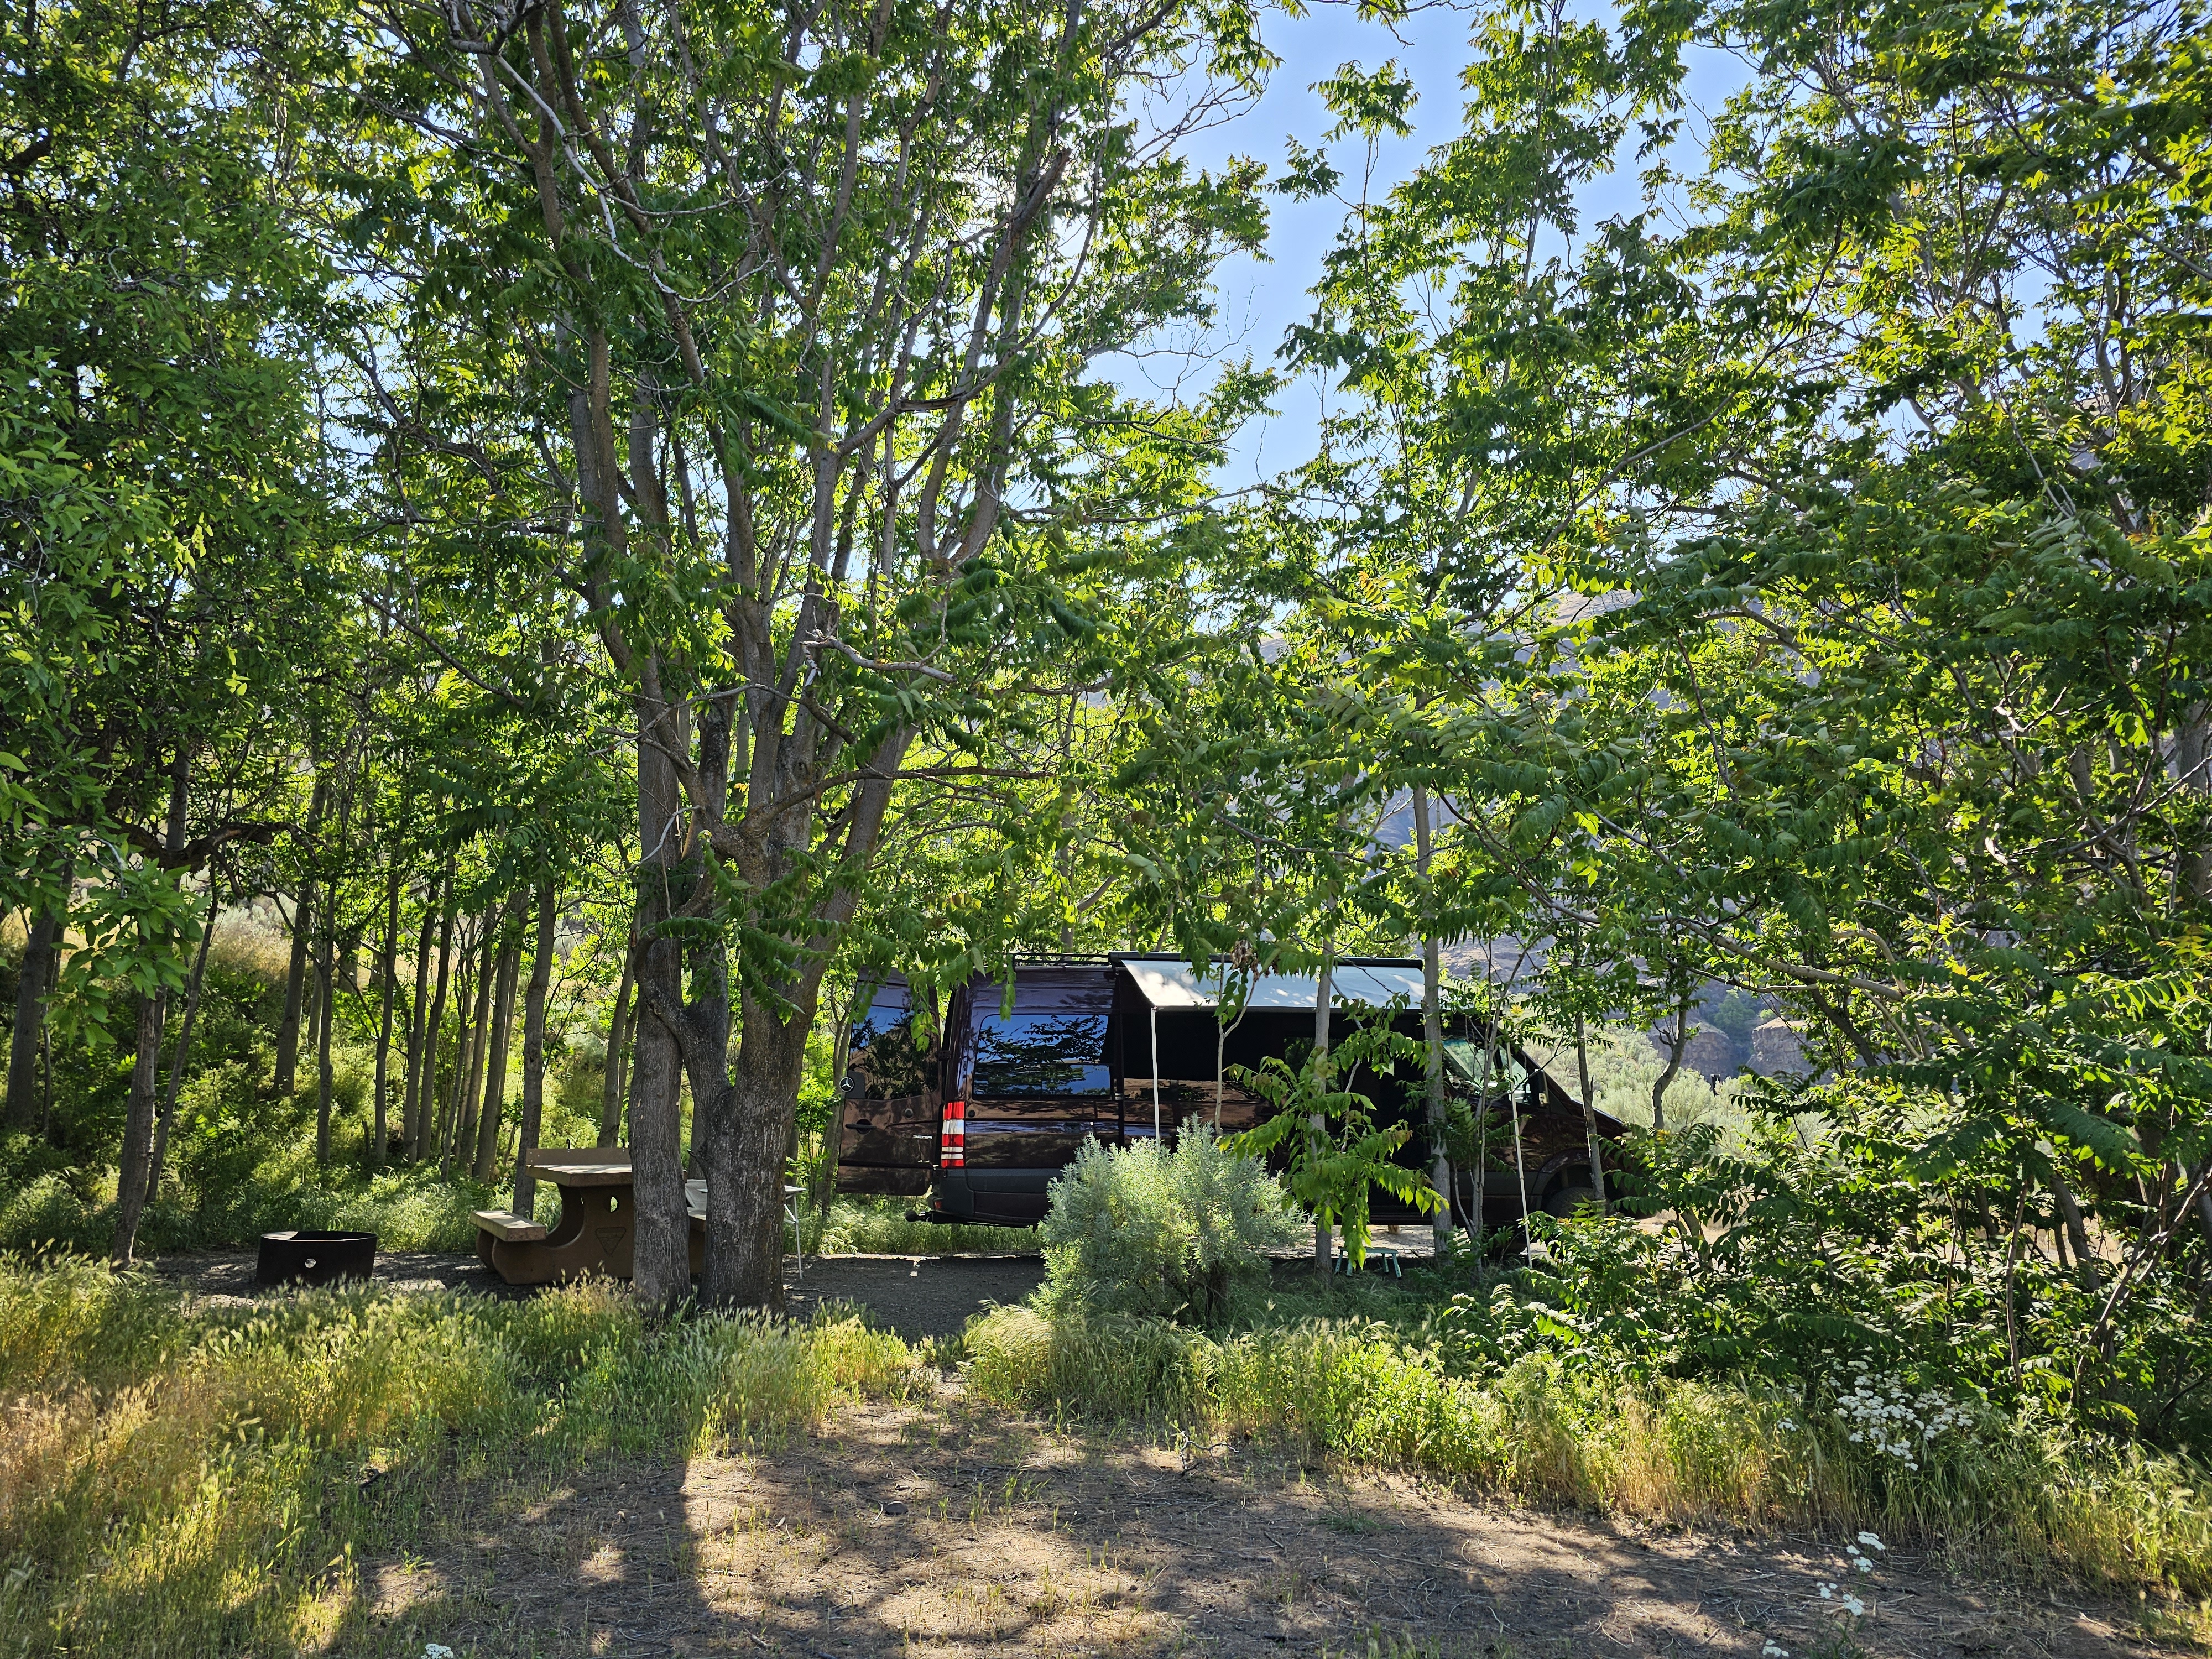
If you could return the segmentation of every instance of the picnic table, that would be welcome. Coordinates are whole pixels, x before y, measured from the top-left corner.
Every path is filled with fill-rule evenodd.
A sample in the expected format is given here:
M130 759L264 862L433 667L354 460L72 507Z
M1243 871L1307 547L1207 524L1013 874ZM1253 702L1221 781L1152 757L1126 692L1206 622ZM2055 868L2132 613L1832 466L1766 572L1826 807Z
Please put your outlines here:
M560 1214L551 1227L505 1210L477 1210L471 1213L477 1230L477 1255L510 1285L561 1283L594 1274L629 1280L633 1275L635 1176L629 1152L620 1148L537 1149L525 1154L525 1169L555 1187L560 1197ZM703 1266L706 1184L701 1181L684 1182L689 1218L690 1268L695 1273ZM797 1234L798 1203L803 1189L786 1183L787 1215Z

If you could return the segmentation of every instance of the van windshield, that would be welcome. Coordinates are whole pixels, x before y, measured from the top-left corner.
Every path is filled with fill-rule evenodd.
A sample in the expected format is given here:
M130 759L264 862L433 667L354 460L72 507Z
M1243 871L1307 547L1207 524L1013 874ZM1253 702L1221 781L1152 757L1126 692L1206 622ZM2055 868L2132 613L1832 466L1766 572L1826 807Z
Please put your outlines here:
M988 1015L978 1019L972 1091L978 1096L1030 1097L1109 1092L1112 1084L1105 1054L1106 1018L1102 1014L1017 1014L1009 1017Z

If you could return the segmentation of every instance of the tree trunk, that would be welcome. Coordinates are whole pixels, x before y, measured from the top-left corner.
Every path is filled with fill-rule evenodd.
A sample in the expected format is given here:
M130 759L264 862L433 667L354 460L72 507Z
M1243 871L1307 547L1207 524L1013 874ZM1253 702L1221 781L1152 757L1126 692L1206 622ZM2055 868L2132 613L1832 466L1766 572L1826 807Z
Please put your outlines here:
M624 1063L630 1014L635 941L634 935L626 939L617 995L613 1006L603 1069L602 1097L597 1146L609 1148L619 1146L623 1079L627 1068Z
M2074 1256L2076 1277L2084 1289L2094 1293L2098 1285L2097 1266L2089 1247L2083 1213L2068 1183L2054 1167L2051 1184Z
M1672 1041L1667 1047L1667 1065L1653 1085L1651 1096L1654 1133L1663 1133L1665 1130L1664 1098L1666 1091L1680 1071L1688 1039L1687 1013L1690 1000L1689 989L1685 986L1677 999L1674 1012L1674 1028Z
M39 1117L38 1060L44 1029L49 984L65 925L65 910L37 913L32 919L19 973L5 1103L5 1123L9 1128L28 1132L35 1127Z
M1315 1076L1317 1082L1326 1083L1324 1063L1329 1049L1332 1011L1333 942L1326 949L1318 975L1315 1013ZM1333 1239L1331 1225L1316 1214L1313 1253L1314 1265L1324 1287L1329 1284L1333 1266ZM1326 1115L1316 1111L1309 1116L1309 1131L1316 1146L1328 1135Z
M1427 1120L1431 1152L1431 1183L1443 1202L1432 1218L1432 1251L1438 1262L1449 1253L1453 1236L1450 1196L1451 1183L1449 1161L1445 1143L1447 1122L1440 998L1440 945L1432 928L1425 921L1422 943L1424 1055ZM1426 790L1418 785L1413 792L1417 869L1423 881L1423 907L1425 920L1431 908L1425 887L1431 861L1431 841Z
M318 1163L326 1167L330 1161L331 1102L333 1079L331 1054L335 1009L334 993L334 954L338 945L336 881L325 904L316 1009L315 1040L318 1076ZM344 855L356 776L353 765L355 756L350 748L341 761L343 781L339 798L334 842L339 856ZM348 975L351 980L353 948L348 945Z
M1578 1012L1576 1017L1575 1038L1582 1113L1585 1122L1593 1186L1600 1213L1609 1213L1607 1182L1602 1155L1602 1140L1596 1121L1587 1050L1585 1016Z
M474 945L464 945L453 975L457 1003L454 1013L454 1047L451 1077L440 1103L436 1146L441 1179L451 1177L453 1149L459 1132L462 1098L470 1059L469 1016L474 983Z
M510 904L497 955L497 977L485 1068L485 1082L472 1172L477 1181L489 1181L495 1176L504 1103L504 1088L512 1041L512 1019L521 949L519 904Z
M283 1097L295 1090L303 999L316 900L316 884L312 870L303 880L295 903L290 962L286 984L286 994L276 1039L275 1093ZM312 796L306 835L311 859L317 857L321 821L327 805L327 778L319 775Z
M526 1170L526 1157L538 1144L542 1116L547 1002L555 939L556 884L550 879L541 885L538 894L535 948L526 1000L521 1117L517 1144L514 1212L526 1218L533 1216L535 1182Z
M425 1107L432 1093L423 1065L433 1042L428 1002L431 945L434 917L449 915L446 902L451 878L451 859L445 869L432 881L425 895L418 933L416 962L407 1036L406 1080L403 1104L402 1138L406 1158L418 1163L423 1156L422 1136ZM446 965L441 956L439 965L441 978Z
M438 1057L443 1041L443 1026L450 977L456 902L453 878L453 855L448 854L441 904L434 988L428 1014L424 1021L421 1073L417 1099L418 1137L412 1155L419 1163L441 1155L446 1121L439 1109Z
M639 1008L633 1043L635 1085L630 1126L635 1214L633 1286L647 1307L671 1308L690 1293L689 1225L682 1164L680 1088L682 1065L672 1019L681 1016L683 969L680 946L663 931L684 851L684 822L672 756L686 749L677 709L641 691L635 700L639 727L637 760L641 837L635 925L642 944L637 971Z
M210 870L207 916L199 945L187 978L185 1004L175 1053L173 1057L168 1087L156 1116L150 1153L147 1190L149 1200L156 1195L165 1164L166 1148L193 1042L206 963L220 910L221 895L219 882Z
M321 1029L321 1021L327 999L322 993L317 969L325 952L323 947L311 945L307 972L307 987L303 1009L302 1051L311 1071L311 1088ZM319 912L315 924L319 930L328 919Z
M334 989L334 957L337 942L327 915L316 968L316 995L314 1027L317 1073L317 1159L319 1165L328 1166L331 1156L333 1070L331 1053Z
M166 992L140 995L136 1030L136 1056L129 1088L118 1190L118 1223L112 1257L112 1265L118 1269L131 1266L136 1234L148 1195L149 1160L160 1044L163 1026Z
M386 1091L396 981L399 896L401 872L397 841L390 856L387 880L385 936L381 960L381 988L380 1026L374 1066L373 1121L369 1164L372 1170L381 1166L386 1155L388 1122Z
M494 984L499 928L504 907L495 907L484 914L473 972L474 1001L464 1043L466 1062L464 1073L459 1080L454 1130L447 1164L467 1173L473 1152Z
M1489 1090L1500 1036L1498 1022L1486 1010L1481 1030L1485 1047L1478 1073L1474 1115L1476 1136L1475 1163L1469 1200L1468 1237L1477 1252L1475 1271L1479 1279L1486 1273L1487 1252L1485 1249L1488 1142L1491 1128ZM1486 977L1486 1005L1489 1002L1489 982Z
M141 996L137 1024L135 1058L129 1091L118 1176L118 1218L112 1261L117 1268L127 1267L132 1261L136 1234L148 1198L159 1060L167 1001L166 989ZM165 840L166 851L174 858L184 844L192 749L180 741L172 768Z
M782 1021L748 994L744 997L736 1080L724 1084L714 1115L717 1128L707 1137L708 1235L701 1296L709 1305L781 1310L785 1170L793 1120L791 1109L803 1077L811 1016L802 1011ZM702 1102L695 1108L695 1121L708 1116ZM700 1093L700 1079L694 1073L694 1097Z

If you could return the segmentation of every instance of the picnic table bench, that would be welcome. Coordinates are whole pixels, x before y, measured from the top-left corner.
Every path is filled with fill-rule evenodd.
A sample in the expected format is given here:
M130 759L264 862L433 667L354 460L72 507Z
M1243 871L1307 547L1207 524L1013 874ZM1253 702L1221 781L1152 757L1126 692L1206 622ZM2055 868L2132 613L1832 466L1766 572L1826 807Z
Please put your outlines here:
M627 1148L538 1149L525 1154L525 1169L554 1186L560 1195L560 1214L551 1227L506 1210L474 1210L478 1257L514 1285L562 1283L594 1274L629 1280L633 1275L635 1192L633 1164ZM703 1266L706 1182L686 1181L690 1267L696 1273ZM785 1185L787 1212L797 1233L799 1187Z

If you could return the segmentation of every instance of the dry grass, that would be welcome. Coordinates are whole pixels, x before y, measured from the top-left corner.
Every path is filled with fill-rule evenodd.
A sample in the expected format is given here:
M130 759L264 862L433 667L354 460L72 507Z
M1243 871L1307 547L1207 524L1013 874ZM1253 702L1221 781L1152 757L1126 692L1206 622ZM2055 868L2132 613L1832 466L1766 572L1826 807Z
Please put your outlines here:
M849 1400L899 1394L911 1384L915 1358L900 1341L834 1312L804 1328L702 1318L648 1330L625 1295L590 1285L516 1304L441 1296L311 1293L240 1309L188 1310L166 1287L70 1261L41 1270L0 1259L0 1627L20 1634L16 1650L128 1654L287 1651L328 1635L332 1607L350 1603L356 1550L374 1531L362 1470L430 1467L465 1483L535 1458L717 1450L812 1424Z
M249 910L227 909L220 919L208 951L211 968L234 976L254 978L268 988L281 990L289 975L290 940L283 932L262 921Z

